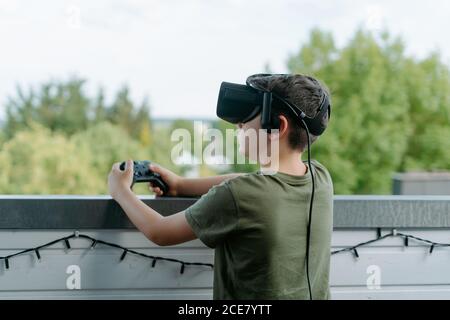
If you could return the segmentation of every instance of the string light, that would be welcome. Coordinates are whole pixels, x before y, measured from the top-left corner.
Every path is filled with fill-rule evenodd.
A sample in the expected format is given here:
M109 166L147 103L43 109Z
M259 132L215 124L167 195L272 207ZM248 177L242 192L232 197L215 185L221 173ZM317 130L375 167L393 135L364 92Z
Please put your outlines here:
M358 252L356 248L353 248L353 252L356 258L357 258L358 260L359 256Z
M176 259L149 255L130 249L124 247L117 244L100 240L84 234L80 234L79 231L75 231L74 234L54 240L50 242L40 246L23 250L6 256L0 256L0 260L4 261L5 269L10 269L10 262L11 258L31 252L34 252L38 260L41 261L41 256L39 250L53 245L63 241L67 249L71 249L71 247L69 239L78 238L84 238L91 241L90 249L94 249L97 244L101 244L123 250L119 261L123 261L128 253L129 253L153 260L151 266L153 269L156 265L157 260L167 261L181 264L180 270L180 274L184 273L186 265L206 266L211 268L215 265L208 263L192 262L188 262ZM377 237L373 239L352 246L330 252L332 256L343 252L352 252L355 258L359 259L359 254L357 248L379 241L389 237L402 237L404 241L404 246L409 247L409 239L425 243L430 245L429 254L432 254L435 247L450 247L450 243L440 243L418 237L408 234L401 233L394 229L389 233L381 236L381 228L377 228Z
M67 249L71 249L71 246L69 241L66 237L66 239L64 239L65 244Z
M40 254L38 249L35 249L35 253L38 260L42 259L41 258Z
M5 256L0 256L0 260L4 260L4 264L6 269L10 269L10 262L11 258L31 252L35 253L38 260L41 260L41 256L39 250L50 246L60 242L64 243L67 249L71 249L69 239L78 238L82 238L87 239L91 241L90 249L94 249L97 244L101 244L123 250L120 257L120 261L124 260L125 256L129 253L140 256L145 258L152 259L152 267L155 267L157 260L169 261L171 262L180 263L181 265L180 273L183 274L185 269L186 264L187 265L205 266L213 268L213 264L196 262L188 262L176 259L157 256L148 255L141 252L135 251L131 249L126 248L117 244L108 242L102 240L96 239L90 236L84 234L80 234L78 230L74 234L51 241L51 242L41 245L37 247L27 249Z
M422 238L407 234L402 233L394 229L389 233L382 236L380 227L377 230L377 238L364 242L362 242L356 245L337 250L331 252L331 255L337 254L342 252L349 251L353 252L354 256L359 259L359 255L356 249L363 246L376 242L389 237L403 237L404 241L404 246L408 247L409 243L408 239L413 239L419 242L430 244L429 254L433 252L434 247L440 246L441 247L450 247L450 243L441 243L435 242Z
M380 238L382 234L381 233L381 228L377 228L377 238Z
M128 251L125 249L122 254L120 258L120 261L123 261Z

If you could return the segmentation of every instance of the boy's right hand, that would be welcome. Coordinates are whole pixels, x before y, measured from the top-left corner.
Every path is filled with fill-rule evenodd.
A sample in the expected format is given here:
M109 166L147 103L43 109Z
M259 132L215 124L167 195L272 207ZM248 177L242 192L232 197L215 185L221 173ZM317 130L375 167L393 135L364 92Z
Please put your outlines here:
M183 178L169 170L157 164L151 163L149 167L154 173L159 173L163 181L168 185L169 189L168 193L164 196L177 196L179 191L178 192L179 185L182 179ZM158 187L153 184L154 183L149 182L149 190L154 192L158 196L162 196L163 194L162 190Z

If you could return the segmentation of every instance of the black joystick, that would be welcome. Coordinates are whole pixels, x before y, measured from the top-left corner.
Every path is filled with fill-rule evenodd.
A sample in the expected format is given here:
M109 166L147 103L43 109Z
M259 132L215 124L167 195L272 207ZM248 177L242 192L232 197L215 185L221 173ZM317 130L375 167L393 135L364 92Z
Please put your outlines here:
M167 184L163 181L159 173L157 173L151 170L150 167L151 162L147 160L142 161L133 161L134 165L134 169L133 182L131 188L135 183L146 182L151 182L155 186L160 188L164 195L167 195L169 188ZM125 169L126 162L122 162L120 166L120 170L124 171Z

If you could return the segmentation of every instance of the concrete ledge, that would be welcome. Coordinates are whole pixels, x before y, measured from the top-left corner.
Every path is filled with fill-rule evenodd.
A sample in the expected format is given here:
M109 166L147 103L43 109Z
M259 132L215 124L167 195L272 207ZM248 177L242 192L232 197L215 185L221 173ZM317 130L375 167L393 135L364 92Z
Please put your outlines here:
M404 195L386 196L371 196L365 195L357 196L354 195L350 196L334 196L334 228L367 228L377 227L434 228L443 228L450 227L450 196L408 196Z
M109 196L52 196L2 195L0 199L0 229L135 229L123 212L119 205ZM450 196L384 196L362 195L334 196L334 228L389 228L393 227L414 228L450 228ZM193 204L198 198L154 198L150 196L142 196L141 199L147 204L165 216L181 211Z

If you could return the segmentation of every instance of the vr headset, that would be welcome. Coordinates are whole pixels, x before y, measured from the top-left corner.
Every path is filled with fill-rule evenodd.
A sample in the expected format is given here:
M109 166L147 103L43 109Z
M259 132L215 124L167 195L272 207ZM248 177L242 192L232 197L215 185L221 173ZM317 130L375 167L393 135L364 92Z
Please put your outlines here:
M321 135L325 129L321 122L327 112L329 118L331 114L331 106L327 94L323 93L320 104L313 117L308 117L301 108L287 101L273 92L263 90L255 87L248 83L245 85L227 82L222 82L220 88L216 112L218 117L226 121L234 124L247 122L253 119L261 112L261 125L263 129L267 129L269 134L271 129L279 129L279 118L274 116L272 112L275 100L279 101L283 107L299 119L304 127L303 123L305 123L310 133L316 136Z

